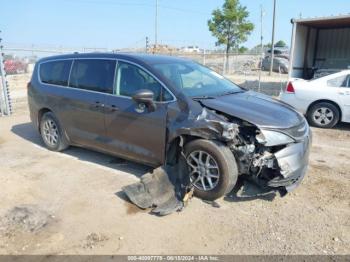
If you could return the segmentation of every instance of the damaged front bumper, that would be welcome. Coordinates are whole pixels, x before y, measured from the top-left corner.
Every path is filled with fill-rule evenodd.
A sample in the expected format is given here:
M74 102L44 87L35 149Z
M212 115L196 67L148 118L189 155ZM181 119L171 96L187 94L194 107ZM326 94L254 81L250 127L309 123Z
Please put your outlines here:
M274 178L267 183L268 187L279 188L283 187L288 192L292 191L300 184L304 177L307 171L310 151L312 140L312 135L310 130L308 130L307 134L300 142L287 145L285 148L275 153L274 154L276 159L279 166L281 175Z

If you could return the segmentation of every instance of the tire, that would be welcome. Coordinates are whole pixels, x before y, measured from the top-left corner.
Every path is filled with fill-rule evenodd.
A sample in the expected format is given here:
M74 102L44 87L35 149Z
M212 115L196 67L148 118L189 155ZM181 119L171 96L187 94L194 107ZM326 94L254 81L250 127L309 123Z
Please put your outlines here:
M321 102L314 105L308 110L307 117L310 124L310 125L321 128L331 128L335 126L339 121L340 117L340 113L337 107L334 105L330 103L326 102Z
M231 191L237 182L238 174L238 170L235 158L233 154L227 146L219 142L210 140L199 139L190 142L185 145L184 152L186 157L186 161L191 183L194 185L194 195L200 199L212 201L218 199ZM200 178L200 169L205 176L205 177ZM209 169L205 167L205 163L209 163L210 168ZM199 159L201 159L202 164L199 164ZM210 178L212 185L208 182ZM209 154L209 162L205 161L208 159ZM213 167L217 165L217 169ZM206 173L210 171L210 175ZM195 161L196 157L198 161ZM216 177L210 177L212 176L218 176Z
M47 112L41 117L40 122L40 133L43 141L45 145L49 150L54 151L58 151L56 152L62 151L68 148L69 144L62 131L62 129L57 118L56 118L52 112Z

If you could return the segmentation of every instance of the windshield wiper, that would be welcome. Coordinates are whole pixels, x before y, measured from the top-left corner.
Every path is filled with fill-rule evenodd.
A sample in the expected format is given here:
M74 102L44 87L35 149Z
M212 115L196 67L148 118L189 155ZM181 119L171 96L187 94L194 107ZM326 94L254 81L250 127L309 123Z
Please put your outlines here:
M202 96L194 96L190 97L194 100L211 99L215 99L215 97L214 96L210 96L204 95Z
M224 96L234 94L245 92L242 90L240 91L228 91L220 94L219 96Z

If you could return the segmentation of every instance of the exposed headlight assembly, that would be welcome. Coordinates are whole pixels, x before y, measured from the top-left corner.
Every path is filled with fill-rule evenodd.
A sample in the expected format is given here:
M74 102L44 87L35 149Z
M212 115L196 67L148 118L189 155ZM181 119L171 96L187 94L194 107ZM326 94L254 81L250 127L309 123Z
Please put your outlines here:
M280 132L275 131L267 130L260 129L261 133L256 137L258 142L265 145L266 146L274 146L283 145L296 142L290 137Z

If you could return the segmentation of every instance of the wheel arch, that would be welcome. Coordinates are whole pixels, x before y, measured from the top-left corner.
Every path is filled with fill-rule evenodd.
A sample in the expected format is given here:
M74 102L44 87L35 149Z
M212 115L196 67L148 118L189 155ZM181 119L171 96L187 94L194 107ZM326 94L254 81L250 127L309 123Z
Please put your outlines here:
M309 112L312 107L313 106L319 103L323 103L323 102L332 104L333 105L338 109L339 113L339 121L342 121L342 110L340 106L335 102L331 100L327 99L321 99L317 100L311 103L308 107L306 111L307 116Z
M44 114L48 112L52 112L52 110L46 107L42 108L38 111L37 122L38 124L37 127L40 134L40 123L42 118Z
M173 163L170 161L178 161L178 157L181 153L182 148L188 143L194 140L199 139L206 139L204 138L199 136L193 135L184 134L180 134L167 143L167 146L165 154L165 164L169 164Z

